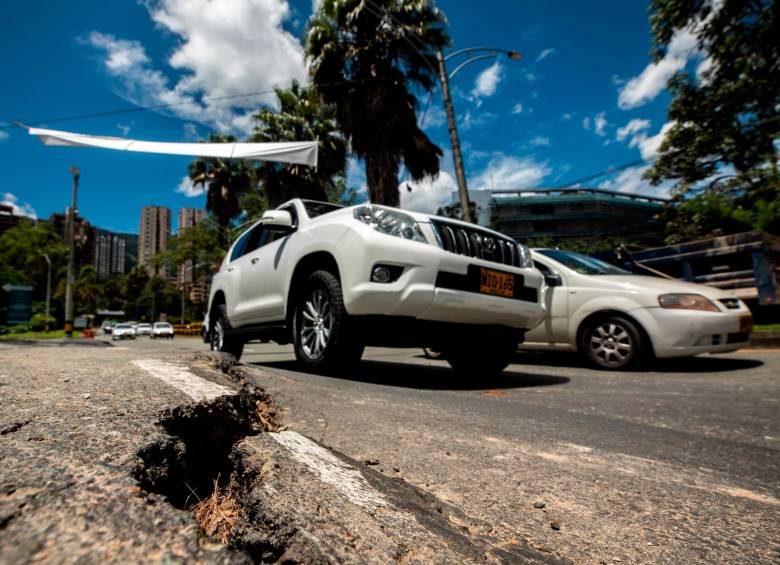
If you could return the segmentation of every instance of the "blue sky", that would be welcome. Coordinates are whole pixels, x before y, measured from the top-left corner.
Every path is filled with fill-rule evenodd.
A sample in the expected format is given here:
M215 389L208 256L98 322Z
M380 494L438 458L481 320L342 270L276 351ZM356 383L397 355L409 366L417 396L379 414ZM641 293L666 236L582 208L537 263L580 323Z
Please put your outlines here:
M3 85L0 89L0 121L44 121L40 126L87 133L169 141L190 141L217 130L245 135L252 127L251 111L274 100L269 94L225 102L205 99L254 92L265 92L306 76L301 43L305 23L312 12L313 0L150 0L146 1L34 0L9 4L5 9L0 44ZM474 2L438 0L449 21L454 47L492 46L522 51L525 59L478 62L461 71L452 82L470 189L554 187L633 160L652 157L663 134L669 97L663 85L670 74L681 68L700 69L707 64L690 33L678 32L667 57L657 65L649 61L650 39L646 1L607 0L589 3L554 0L531 2L511 0L480 3L477 15ZM82 171L79 199L80 213L98 227L136 233L141 206L153 204L177 208L205 206L205 197L184 180L189 158L43 146L20 128L0 129L1 200L16 206L18 212L44 218L68 205L70 192L69 166L76 163ZM446 202L455 186L449 140L440 94L436 91L427 107L424 125L431 138L445 151L440 178L402 190L402 206L429 211ZM629 192L664 194L665 187L650 187L641 180L642 166L586 183ZM179 104L162 112L147 111L60 122L53 118L172 102ZM364 185L361 163L351 163L349 181L356 189Z

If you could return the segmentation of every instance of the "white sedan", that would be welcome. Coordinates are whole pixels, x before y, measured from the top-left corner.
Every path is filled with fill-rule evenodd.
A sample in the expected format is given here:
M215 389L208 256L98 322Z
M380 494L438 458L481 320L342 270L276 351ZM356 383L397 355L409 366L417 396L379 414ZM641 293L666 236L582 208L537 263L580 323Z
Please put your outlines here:
M155 322L150 335L151 339L163 338L174 339L174 328L170 323L166 322Z
M545 276L546 286L542 293L548 316L544 322L527 333L521 349L579 351L601 368L618 369L653 356L660 358L691 356L703 353L722 353L736 350L747 345L752 327L751 312L742 301L720 289L681 281L633 274L612 265L578 253L555 249L534 249L532 253L534 264Z
M127 339L136 339L136 331L131 324L127 323L119 323L113 327L112 334L112 340Z

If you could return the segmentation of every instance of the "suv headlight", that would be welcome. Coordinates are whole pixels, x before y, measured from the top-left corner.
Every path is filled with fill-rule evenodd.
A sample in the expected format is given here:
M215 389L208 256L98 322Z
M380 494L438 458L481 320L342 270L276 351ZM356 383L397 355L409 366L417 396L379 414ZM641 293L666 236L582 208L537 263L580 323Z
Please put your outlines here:
M517 247L519 254L520 268L529 268L533 267L533 262L530 250L528 246L518 242Z
M354 209L354 218L368 225L378 232L424 243L428 243L423 235L417 222L411 217L398 211L372 206L362 206Z
M675 309L685 309L707 311L720 312L717 306L711 301L702 295L696 294L663 294L658 297L659 305L664 308Z

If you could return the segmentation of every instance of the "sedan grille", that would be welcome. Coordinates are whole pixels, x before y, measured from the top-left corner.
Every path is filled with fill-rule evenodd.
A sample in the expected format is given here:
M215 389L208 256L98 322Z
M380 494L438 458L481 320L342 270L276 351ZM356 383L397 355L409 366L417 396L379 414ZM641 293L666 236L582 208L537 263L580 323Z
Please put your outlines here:
M740 303L738 299L734 298L728 298L724 299L720 299L720 301L726 308L731 309L739 309L740 305Z
M436 220L432 220L432 224L437 234L442 247L446 251L511 266L520 266L520 260L516 243L510 237L501 237L487 231L473 227L466 227L458 224Z

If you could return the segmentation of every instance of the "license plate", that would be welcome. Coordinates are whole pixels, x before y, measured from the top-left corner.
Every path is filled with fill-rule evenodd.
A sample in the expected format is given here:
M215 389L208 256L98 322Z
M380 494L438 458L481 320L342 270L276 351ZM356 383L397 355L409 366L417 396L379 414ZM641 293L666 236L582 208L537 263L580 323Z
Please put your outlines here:
M740 319L740 333L748 333L752 331L753 327L753 321L752 316L741 316Z
M481 268L480 289L480 293L509 297L513 297L514 293L514 275L488 269Z

